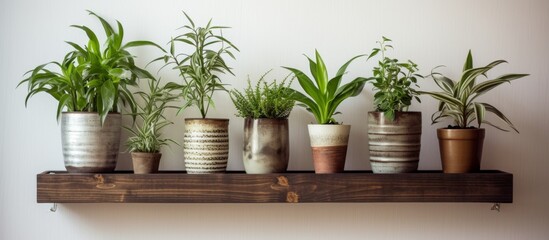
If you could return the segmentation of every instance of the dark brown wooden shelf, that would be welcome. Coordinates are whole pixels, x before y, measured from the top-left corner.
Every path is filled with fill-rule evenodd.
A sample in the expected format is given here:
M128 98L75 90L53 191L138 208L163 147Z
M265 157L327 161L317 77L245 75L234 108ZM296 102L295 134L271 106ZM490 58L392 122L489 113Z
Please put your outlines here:
M156 174L137 175L130 172L120 172L96 174L76 174L57 171L48 171L37 175L37 203L44 203L302 203L325 202L476 202L509 203L513 202L513 175L505 172L490 170L476 173L458 174L446 174L436 171L425 171L403 174L375 174L364 171L353 171L336 174L315 174L311 172L291 172L276 174L265 174L253 175L240 172L228 172L224 174L197 175L180 172L167 171Z

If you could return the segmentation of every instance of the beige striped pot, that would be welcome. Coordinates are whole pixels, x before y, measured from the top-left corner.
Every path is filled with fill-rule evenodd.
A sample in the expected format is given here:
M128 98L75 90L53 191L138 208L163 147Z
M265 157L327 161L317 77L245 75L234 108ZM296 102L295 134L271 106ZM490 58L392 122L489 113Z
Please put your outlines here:
M229 119L185 119L184 152L185 166L187 173L193 174L216 173L222 173L226 171L229 151L229 142L228 129Z
M421 133L422 129L421 112L397 112L394 121L386 119L382 112L368 112L368 127L369 149L371 167L374 173L404 173L417 171L421 145Z
M117 113L109 113L102 126L98 113L90 112L64 112L61 117L61 130L62 144L65 167L68 172L77 173L88 173L113 172L116 166L119 148L121 129L121 114Z
M339 173L344 171L345 161L351 125L325 124L309 124L308 127L313 156L313 161L315 173Z

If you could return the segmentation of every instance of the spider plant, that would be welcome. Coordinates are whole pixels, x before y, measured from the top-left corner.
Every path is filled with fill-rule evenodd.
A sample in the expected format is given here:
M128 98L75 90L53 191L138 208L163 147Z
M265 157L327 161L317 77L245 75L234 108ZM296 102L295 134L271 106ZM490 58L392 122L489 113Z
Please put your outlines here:
M135 128L125 127L124 128L134 135L129 137L127 141L128 150L131 152L141 152L154 153L159 152L160 148L171 142L177 144L176 142L170 139L162 138L161 134L161 130L167 126L174 123L167 120L164 116L165 110L176 107L169 104L178 99L177 95L171 93L170 89L160 85L160 81L152 79L148 81L149 92L139 91L134 94L139 96L142 101L141 105L137 100L137 112L130 115L137 117Z
M40 65L27 72L28 77L20 82L18 86L24 83L28 83L28 94L25 101L26 106L30 97L38 93L44 92L49 94L58 101L57 118L59 118L61 112L65 107L67 111L97 112L103 122L109 112L118 112L120 104L129 104L130 110L135 111L135 105L132 95L126 86L136 85L138 78L152 78L151 74L135 65L134 56L128 52L128 49L139 46L151 46L160 47L151 41L133 41L123 44L124 30L121 23L117 21L117 31L108 22L94 12L88 11L90 15L95 16L101 23L106 36L103 51L96 33L86 26L74 25L70 26L82 30L88 37L87 45L79 45L73 42L66 41L74 49L66 55L61 62L52 62ZM56 66L60 69L56 71L48 69L49 64Z
M211 19L205 27L196 26L192 19L184 12L183 12L189 23L180 28L186 31L172 39L169 43L170 45L169 54L155 59L155 61L162 60L168 65L173 65L178 71L183 80L183 84L172 83L168 83L167 87L169 88L181 90L181 94L186 102L181 108L182 109L195 105L199 110L202 118L205 118L211 105L215 107L212 97L216 91L227 91L218 74L229 73L233 75L230 67L228 67L223 57L227 55L235 60L232 50L239 51L237 47L234 45L222 35L222 30L229 27L211 25L213 24ZM185 46L190 46L194 51L190 54L176 52L176 44L182 44ZM219 30L219 34L213 32Z
M486 120L486 114L491 113L504 122L512 129L518 133L518 131L508 118L504 114L491 104L475 101L480 96L500 85L530 75L528 74L505 74L493 79L478 83L476 81L478 77L482 76L487 77L487 72L502 63L506 63L506 60L496 60L483 67L473 68L473 59L471 51L469 50L459 81L455 81L433 70L430 75L438 86L441 88L442 92L418 92L421 94L426 94L440 101L437 112L432 115L432 124L438 123L441 119L448 118L452 119L454 123L454 128L470 128L470 126L475 120L479 129L483 123L504 131L509 131Z
M230 92L231 98L238 112L237 116L245 118L250 118L257 119L261 118L280 119L287 119L296 102L291 97L292 92L289 88L291 81L286 84L288 77L284 78L282 82L278 84L275 79L270 83L268 83L264 80L268 72L262 76L254 87L252 87L250 79L248 77L248 87L242 92L237 90L233 90Z
M368 79L359 76L348 83L341 86L342 78L349 64L354 60L364 55L355 56L345 63L338 71L335 77L329 80L326 66L319 52L315 50L316 63L312 58L308 58L311 74L315 81L313 82L309 76L297 69L288 67L284 67L292 72L298 80L299 84L308 96L305 95L296 90L292 89L292 98L296 101L302 103L297 105L304 107L313 114L318 124L338 124L333 115L340 113L336 111L337 107L346 99L350 97L357 96L362 90L365 84Z
M399 62L399 60L394 58L390 58L386 56L386 51L394 48L391 44L391 39L382 36L382 41L378 41L379 48L374 48L368 58L369 59L381 52L381 60L378 61L378 66L374 67L373 71L374 79L372 83L374 87L374 103L377 112L383 112L386 118L390 120L394 120L396 112L403 111L407 111L413 99L421 102L417 96L417 92L413 87L419 87L416 80L423 77L422 75L415 73L419 70L416 64L410 60L406 62Z

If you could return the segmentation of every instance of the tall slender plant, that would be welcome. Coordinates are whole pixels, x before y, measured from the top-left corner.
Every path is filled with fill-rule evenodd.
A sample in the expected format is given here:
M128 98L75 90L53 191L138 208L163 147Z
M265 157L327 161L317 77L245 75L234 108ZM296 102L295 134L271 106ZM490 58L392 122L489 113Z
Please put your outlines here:
M301 104L297 105L304 107L313 114L318 124L337 124L337 122L333 117L336 113L337 107L346 99L350 97L357 96L362 90L365 84L369 79L361 77L357 77L348 83L341 86L342 78L349 64L356 59L364 55L355 56L345 63L338 71L335 77L329 80L326 66L320 54L315 49L316 62L308 57L310 69L314 82L306 74L299 70L294 68L284 67L292 72L298 80L300 85L308 96L307 96L296 90L292 89L292 98Z
M212 25L211 19L205 27L196 26L192 19L184 12L183 12L189 23L180 28L185 30L185 32L173 38L169 43L170 45L169 54L156 59L157 60L163 60L166 64L165 66L171 65L180 72L179 73L183 80L183 84L171 83L166 84L168 88L181 90L181 94L186 102L181 108L182 109L195 105L199 110L202 118L206 118L210 106L214 106L213 95L216 91L227 91L218 74L230 73L234 75L223 58L226 54L235 60L232 50L239 51L237 47L234 45L222 35L222 29L227 29L228 27ZM176 44L183 44L194 48L193 52L190 54L176 52ZM219 29L219 34L213 33Z
M134 112L136 107L131 93L126 86L136 85L139 78L152 78L151 74L135 65L134 56L127 50L133 47L142 46L154 46L162 49L151 41L133 41L123 44L124 30L121 23L117 21L117 31L107 21L92 11L88 11L90 15L95 16L101 23L106 36L103 51L96 33L86 26L76 25L70 26L85 31L88 38L87 45L81 45L68 41L66 42L75 49L68 53L61 62L52 62L40 65L26 73L31 75L18 84L28 83L28 94L25 101L26 105L29 98L38 93L43 92L48 93L58 101L57 118L65 107L68 111L98 112L103 122L109 112L118 112L120 103L128 104ZM58 73L48 69L47 65L56 65L59 69Z

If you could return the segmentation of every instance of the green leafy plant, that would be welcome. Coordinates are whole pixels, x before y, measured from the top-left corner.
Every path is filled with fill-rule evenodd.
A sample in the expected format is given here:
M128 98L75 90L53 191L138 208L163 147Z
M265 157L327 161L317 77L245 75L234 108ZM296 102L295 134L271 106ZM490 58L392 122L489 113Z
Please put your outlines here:
M232 49L239 51L238 48L220 34L215 34L214 31L225 29L229 27L217 26L212 26L211 19L205 27L198 27L187 14L183 12L190 25L185 25L180 28L187 31L169 41L170 47L169 54L154 60L163 60L167 65L174 65L174 69L179 70L179 74L183 79L183 84L171 83L167 85L169 88L182 90L181 94L186 102L180 109L184 109L193 105L197 107L201 114L202 118L206 117L210 106L215 106L212 97L214 93L219 90L227 92L226 88L222 83L219 75L227 72L234 75L222 57L227 55L234 59ZM180 43L193 48L194 52L190 54L176 52L176 43Z
M291 98L292 92L289 88L291 81L286 84L288 77L284 78L282 82L278 85L275 79L269 84L264 79L268 73L267 71L259 80L255 86L255 88L251 86L251 82L248 77L248 87L242 92L233 89L230 93L231 98L238 112L237 116L245 118L251 118L256 119L261 118L280 119L284 119L288 117L296 102Z
M365 84L369 79L361 77L356 78L350 82L341 86L342 78L349 64L357 58L364 55L355 56L345 63L338 71L335 77L329 80L327 70L325 64L317 50L315 52L316 62L307 56L310 68L314 81L301 71L294 68L284 67L292 72L298 80L300 85L308 96L305 95L296 90L292 89L292 98L302 104L298 104L312 113L319 124L337 124L333 116L340 112L336 112L337 107L346 99L350 97L357 96L362 90Z
M135 85L138 78L153 78L147 71L135 65L134 56L127 52L129 48L146 45L160 47L151 41L134 41L123 44L124 30L121 23L117 21L117 31L101 17L88 10L90 15L95 16L101 23L107 38L102 51L97 35L91 29L85 26L75 25L70 26L84 31L88 38L87 45L82 46L72 42L66 42L75 49L67 54L61 63L53 62L40 65L28 72L29 76L18 84L28 83L28 94L25 101L26 106L29 98L38 93L43 92L48 93L58 101L57 118L65 107L69 112L75 111L98 112L103 122L109 112L118 112L119 103L128 104L134 112L135 106L133 98L126 86ZM58 72L47 69L47 66L53 64L59 68Z
M399 62L398 59L386 57L386 51L394 47L390 44L392 40L382 36L382 41L378 41L380 48L374 48L368 58L369 59L381 52L381 60L378 61L378 66L374 67L373 72L373 83L375 95L374 96L374 104L376 107L376 111L383 112L388 120L394 120L396 111L407 111L414 98L420 103L416 90L412 87L418 87L416 79L424 77L416 73L419 69L415 63L409 60L406 62Z
M134 135L127 139L127 145L130 152L143 152L152 153L159 152L160 148L166 145L170 142L177 144L176 142L170 139L162 138L161 134L161 130L165 127L173 123L167 120L164 116L165 110L176 107L170 105L170 103L178 99L177 95L171 93L170 89L160 85L160 81L150 79L148 82L149 92L139 91L134 94L138 95L141 99L142 103L137 102L137 112L130 115L137 117L137 121L135 124L135 128L125 127L124 128Z
M483 67L473 68L473 56L469 50L459 81L455 81L437 72L432 71L431 76L437 85L441 88L442 92L427 92L421 91L420 94L426 94L440 101L437 112L432 115L432 124L438 123L440 119L449 118L454 121L455 128L468 128L470 124L476 120L479 128L484 123L504 131L509 131L486 120L486 113L492 113L518 133L518 131L507 117L495 107L487 103L474 101L480 96L500 85L529 75L530 74L505 74L493 79L488 80L477 84L476 79L481 76L487 77L487 72L496 66L502 63L506 63L506 60L496 60Z

